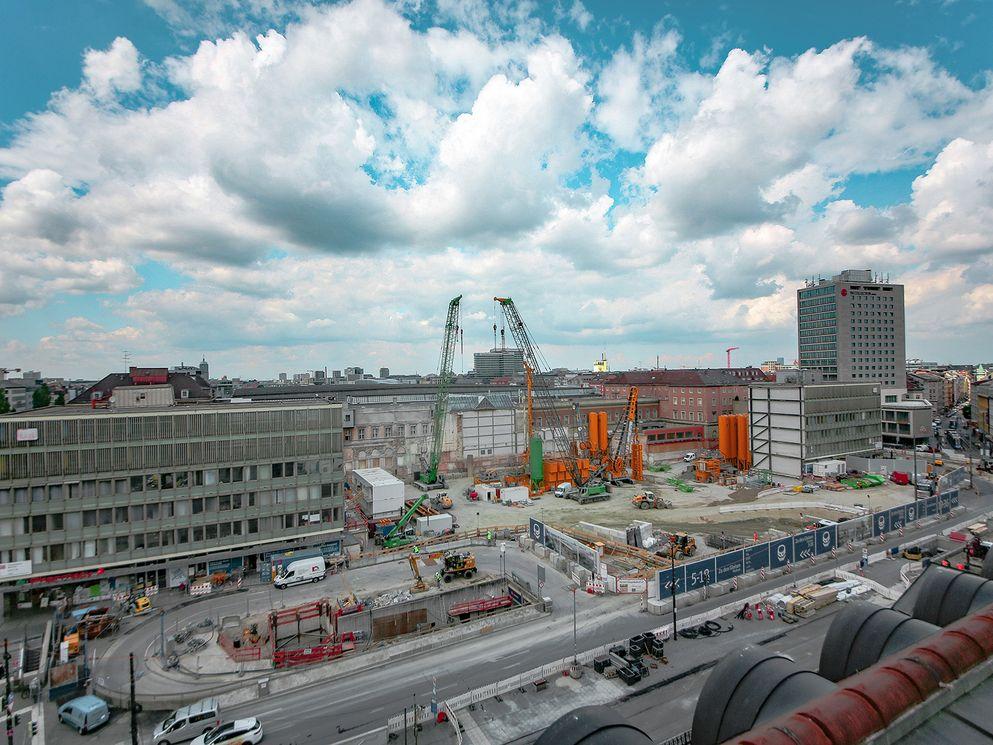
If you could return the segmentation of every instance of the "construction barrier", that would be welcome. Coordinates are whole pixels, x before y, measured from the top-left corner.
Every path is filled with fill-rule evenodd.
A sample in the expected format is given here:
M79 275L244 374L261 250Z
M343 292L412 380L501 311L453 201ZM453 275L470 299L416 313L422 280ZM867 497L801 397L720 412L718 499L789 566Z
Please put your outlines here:
M257 661L261 659L261 647L257 646L240 646L236 647L232 639L222 632L218 637L218 643L232 661L237 662L244 662Z
M202 584L190 586L190 596L200 596L210 594L214 587L209 583L202 583Z

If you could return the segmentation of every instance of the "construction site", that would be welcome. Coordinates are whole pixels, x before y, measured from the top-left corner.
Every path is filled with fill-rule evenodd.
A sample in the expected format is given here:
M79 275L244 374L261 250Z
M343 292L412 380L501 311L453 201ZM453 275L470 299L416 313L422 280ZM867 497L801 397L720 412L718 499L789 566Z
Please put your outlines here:
M619 569L647 578L669 552L681 559L740 544L794 533L824 522L840 522L913 499L914 487L902 481L853 472L840 460L799 482L780 483L769 472L752 468L748 414L722 414L717 419L715 448L647 457L645 439L639 420L639 386L627 388L622 415L610 421L605 410L563 412L550 366L512 298L493 298L502 316L501 336L508 333L523 360L525 440L522 452L507 466L473 474L445 473L445 420L453 374L452 364L461 335L459 295L448 304L433 413L432 446L413 482L407 484L380 469L355 470L349 505L352 526L366 528L367 546L390 550L442 536L524 524L533 519L555 527L605 555L636 552L619 559Z

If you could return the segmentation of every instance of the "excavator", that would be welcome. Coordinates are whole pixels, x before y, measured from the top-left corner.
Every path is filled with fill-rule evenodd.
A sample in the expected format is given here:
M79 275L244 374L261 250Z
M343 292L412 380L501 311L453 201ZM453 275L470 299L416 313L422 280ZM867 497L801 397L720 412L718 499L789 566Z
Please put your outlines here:
M394 548L408 544L415 541L416 537L412 528L408 529L407 525L421 506L428 498L428 494L422 494L404 514L396 524L382 539L382 544L384 548Z
M441 571L444 582L448 583L457 577L471 578L477 571L475 555L471 552L459 552L452 550L445 552L443 559L443 567Z
M425 592L429 589L421 576L418 563L418 555L412 553L408 555L408 561L414 578L414 582L410 589L411 593L418 593Z

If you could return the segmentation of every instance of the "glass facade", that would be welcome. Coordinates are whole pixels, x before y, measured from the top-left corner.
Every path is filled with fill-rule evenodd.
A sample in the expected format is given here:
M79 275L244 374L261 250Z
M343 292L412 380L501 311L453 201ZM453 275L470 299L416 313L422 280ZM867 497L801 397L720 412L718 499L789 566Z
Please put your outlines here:
M59 410L51 415L0 417L0 563L31 561L31 574L136 563L148 560L191 555L220 547L256 552L259 544L305 536L324 537L341 529L344 521L341 416L340 404L219 404L179 406L152 410Z

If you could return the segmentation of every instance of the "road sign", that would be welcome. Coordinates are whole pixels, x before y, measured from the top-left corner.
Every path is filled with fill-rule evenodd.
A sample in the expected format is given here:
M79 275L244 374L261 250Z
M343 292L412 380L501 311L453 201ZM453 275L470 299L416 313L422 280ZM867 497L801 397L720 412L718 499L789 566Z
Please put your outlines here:
M543 546L547 546L546 539L545 527L543 523L533 518L530 518L530 525L529 534L533 540Z
M793 537L786 537L788 538L779 539L770 543L770 568L783 568L787 563L792 563L794 555Z
M837 548L837 526L834 525L816 529L816 539L815 554L819 555L830 552Z
M537 566L537 579L538 587L541 588L544 586L545 580L545 567L539 563Z

